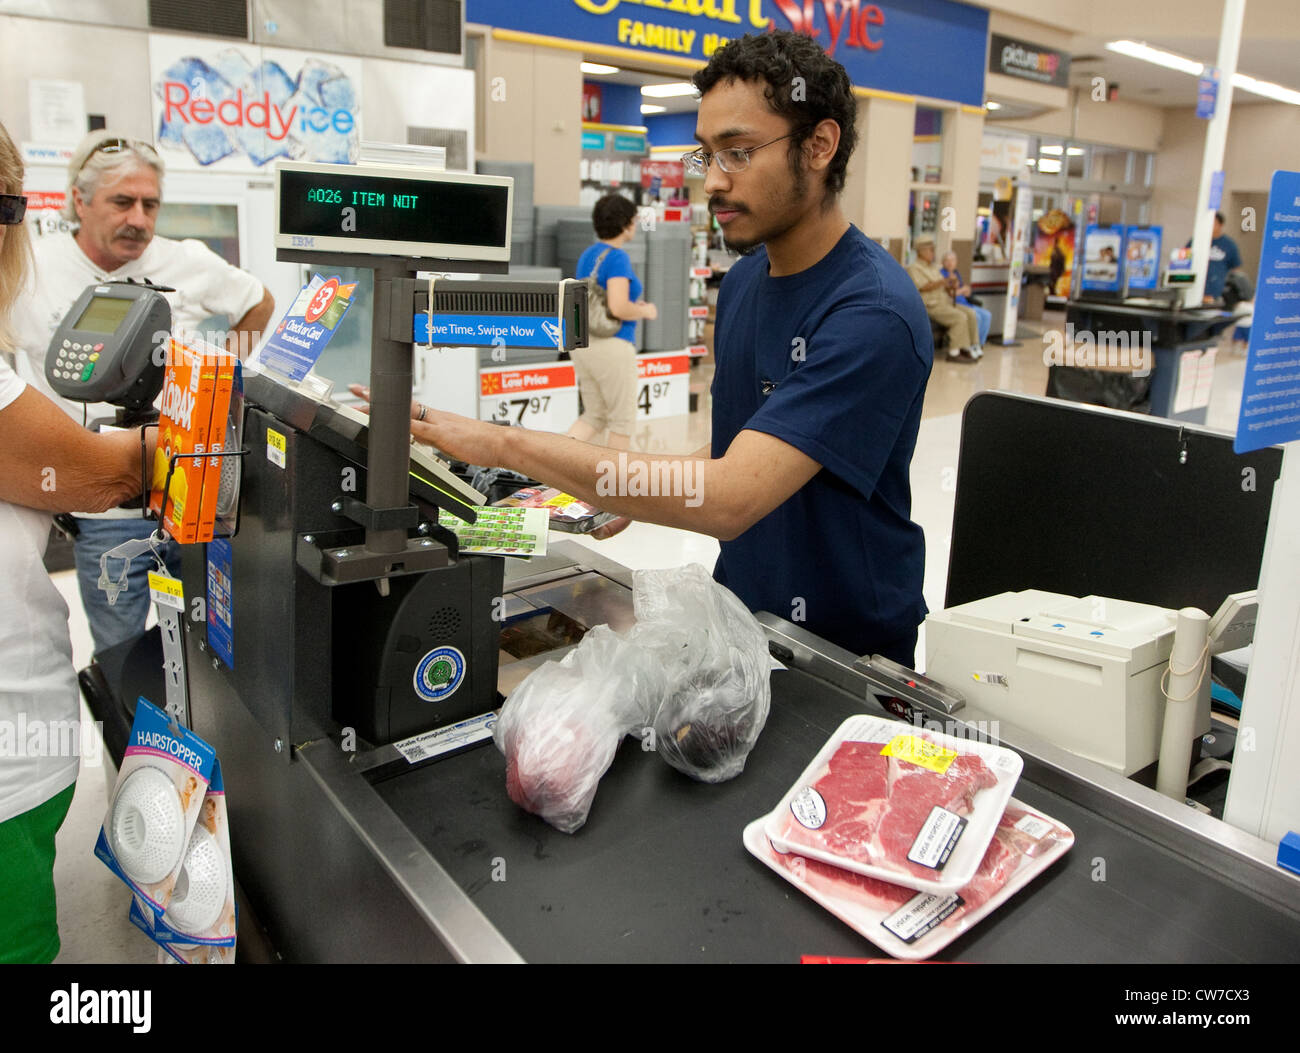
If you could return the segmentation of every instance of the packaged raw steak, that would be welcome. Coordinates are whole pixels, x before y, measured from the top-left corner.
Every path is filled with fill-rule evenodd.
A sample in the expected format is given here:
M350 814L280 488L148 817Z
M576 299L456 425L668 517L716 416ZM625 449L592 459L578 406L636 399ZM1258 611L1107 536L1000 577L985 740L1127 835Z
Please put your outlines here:
M1023 760L1011 749L933 732L895 721L860 714L844 722L765 823L765 832L778 852L795 852L869 877L923 891L946 894L966 887L974 877L1023 768Z
M1012 798L1002 816L973 878L964 888L949 894L926 893L888 883L793 853L783 854L773 847L764 832L766 819L755 820L744 831L744 844L753 855L877 946L897 958L919 960L932 957L958 936L972 928L1061 858L1073 846L1074 834L1062 824Z

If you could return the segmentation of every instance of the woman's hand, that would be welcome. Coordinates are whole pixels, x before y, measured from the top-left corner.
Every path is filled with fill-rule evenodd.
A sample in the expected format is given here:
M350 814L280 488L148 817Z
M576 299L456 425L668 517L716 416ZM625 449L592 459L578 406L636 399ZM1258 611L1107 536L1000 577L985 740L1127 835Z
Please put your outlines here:
M472 465L487 467L501 466L503 452L503 427L430 408L417 401L411 405L411 433L416 440L433 446L445 455ZM369 412L369 388L353 383L348 389L367 402L364 412Z

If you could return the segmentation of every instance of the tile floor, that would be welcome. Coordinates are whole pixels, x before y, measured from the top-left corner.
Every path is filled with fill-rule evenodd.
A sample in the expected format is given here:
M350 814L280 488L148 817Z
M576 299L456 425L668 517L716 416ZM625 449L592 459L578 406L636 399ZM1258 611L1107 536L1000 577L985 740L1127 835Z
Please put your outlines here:
M980 362L936 360L927 391L920 432L912 466L913 518L925 528L928 544L923 594L930 609L942 609L954 494L944 483L949 469L956 470L961 411L967 400L981 390L996 389L1033 394L1044 393L1048 368L1043 364L1041 333L1062 327L1063 315L1048 313L1042 323L1022 323L1020 346L1005 348L991 345ZM85 768L69 816L59 834L56 878L63 949L57 961L64 963L154 962L154 946L127 921L128 898L124 888L91 853L107 804L107 785L113 775L109 767ZM602 554L632 568L676 566L695 561L711 567L719 549L716 541L700 535L646 524L634 524L620 535L606 542L579 541L598 547ZM707 394L694 414L644 423L633 441L637 450L687 453L708 441L709 411ZM1218 356L1207 425L1227 432L1235 429L1246 359L1222 349ZM89 661L91 646L72 571L53 576L69 604L75 661L80 669ZM924 656L924 636L917 645L918 661Z

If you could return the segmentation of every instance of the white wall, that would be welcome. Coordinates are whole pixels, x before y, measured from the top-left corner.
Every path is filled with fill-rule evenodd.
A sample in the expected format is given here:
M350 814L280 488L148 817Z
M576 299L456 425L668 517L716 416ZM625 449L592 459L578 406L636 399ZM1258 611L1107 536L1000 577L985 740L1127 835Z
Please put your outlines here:
M1232 192L1267 192L1274 170L1300 171L1300 107L1279 103L1252 103L1233 106L1224 157L1225 183L1223 201L1230 204ZM1184 239L1191 237L1206 126L1191 107L1167 110L1162 146L1156 158L1155 185L1152 201L1152 222L1165 226L1168 238ZM1242 217L1225 216L1230 236ZM1258 227L1262 229L1263 217L1258 217Z

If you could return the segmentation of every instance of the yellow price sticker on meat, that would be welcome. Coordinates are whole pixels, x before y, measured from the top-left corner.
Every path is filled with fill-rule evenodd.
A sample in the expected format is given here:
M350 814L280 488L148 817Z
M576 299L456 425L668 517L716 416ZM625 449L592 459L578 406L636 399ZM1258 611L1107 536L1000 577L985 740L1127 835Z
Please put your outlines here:
M881 754L895 757L943 775L959 754L954 751L914 735L897 735L882 749Z
M184 611L184 604L182 582L178 579L152 571L148 573L149 590L152 600L162 606Z
M275 430L268 428L267 433L267 459L281 469L286 468L286 452L287 446L285 436Z
M566 507L574 503L576 499L570 495L563 493L558 493L543 503L542 507Z

